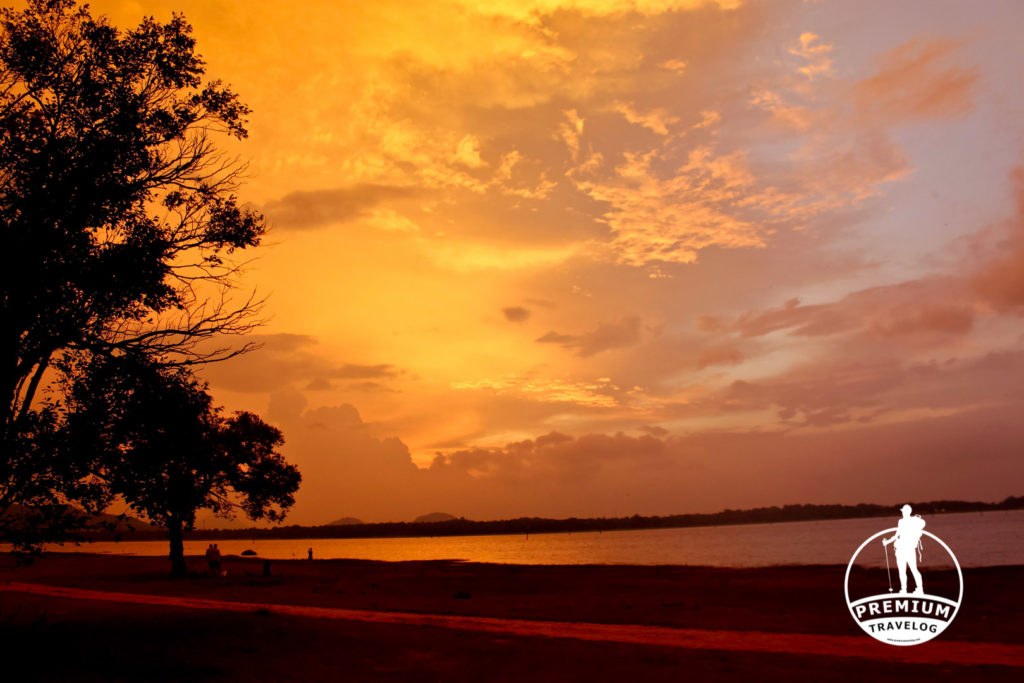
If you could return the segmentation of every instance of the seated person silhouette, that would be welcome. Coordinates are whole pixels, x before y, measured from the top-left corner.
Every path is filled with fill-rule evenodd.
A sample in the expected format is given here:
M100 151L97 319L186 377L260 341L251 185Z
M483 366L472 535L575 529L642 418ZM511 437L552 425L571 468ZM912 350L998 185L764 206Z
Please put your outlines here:
M926 522L918 515L911 516L912 509L910 505L905 505L901 508L903 516L898 522L897 531L891 538L883 540L884 546L894 542L894 551L897 562L901 587L900 594L907 594L907 568L909 567L916 584L914 594L923 594L923 587L922 578L917 566L917 552Z

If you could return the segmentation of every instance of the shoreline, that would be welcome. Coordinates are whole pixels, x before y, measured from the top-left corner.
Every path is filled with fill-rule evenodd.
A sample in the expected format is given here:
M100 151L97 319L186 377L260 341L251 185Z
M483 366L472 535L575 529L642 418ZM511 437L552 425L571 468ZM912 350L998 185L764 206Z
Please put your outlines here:
M844 572L848 563L829 562L811 563L794 562L757 565L725 565L671 562L649 563L624 562L548 563L533 563L486 561L458 558L412 559L398 560L346 557L315 557L313 562L359 562L389 564L428 563L444 563L504 567L541 567L592 568L596 567L693 569L735 571L748 571L782 569L833 569ZM54 558L66 556L73 557L78 556L98 558L122 558L161 561L168 561L169 553L157 554L122 552L118 553L76 549L72 550L45 550L42 555ZM222 561L235 560L243 562L302 563L310 561L299 557L279 558L242 554L222 554ZM963 571L983 569L1021 569L1024 574L1024 564L1017 562L1007 562L994 564L962 566ZM205 555L185 553L186 563L198 566L205 561ZM13 558L16 554L0 548L0 563L6 558ZM951 564L933 567L931 571L949 571L955 569ZM854 566L870 568L873 564L858 563ZM166 544L166 540L152 542Z
M202 554L210 542L218 542L223 555L254 551L260 557L273 560L304 559L311 547L316 558L353 558L387 561L450 559L509 564L567 564L680 565L738 567L803 566L848 563L852 550L864 539L886 525L877 518L638 530L624 530L620 533L585 532L508 535L359 538L271 538L247 536L214 541L186 538L185 553ZM933 518L935 532L954 548L963 567L1024 565L1024 549L1011 539L1019 537L1024 511L952 513ZM88 553L117 555L162 556L168 552L167 539L126 534L118 541L99 539L43 548L48 551L67 554ZM925 559L936 568L952 565L947 549L926 540Z

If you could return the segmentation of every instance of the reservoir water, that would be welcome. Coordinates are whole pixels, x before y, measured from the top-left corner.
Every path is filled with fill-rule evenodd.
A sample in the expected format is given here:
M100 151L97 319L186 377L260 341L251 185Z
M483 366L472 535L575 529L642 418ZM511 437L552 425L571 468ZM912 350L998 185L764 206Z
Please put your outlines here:
M454 560L518 564L670 564L743 567L847 563L860 543L876 532L896 525L897 515L891 518L880 518L622 531L518 535L360 539L241 539L216 541L224 555L235 555L252 548L260 557L272 559L303 559L311 547L317 560L342 558L393 561L426 560ZM927 530L941 538L952 550L963 568L1024 563L1024 510L933 515L926 517ZM47 548L51 550L140 555L167 555L167 541L122 541ZM926 537L922 565L938 567L950 564L947 556ZM885 562L881 544L877 549L867 548L859 561L863 563ZM185 541L186 555L202 555L209 541Z

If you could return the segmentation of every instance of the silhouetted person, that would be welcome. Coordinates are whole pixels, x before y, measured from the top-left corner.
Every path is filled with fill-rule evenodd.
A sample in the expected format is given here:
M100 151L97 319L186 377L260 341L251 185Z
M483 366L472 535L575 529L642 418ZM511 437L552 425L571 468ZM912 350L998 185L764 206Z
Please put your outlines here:
M215 565L216 563L214 553L214 547L212 543L207 545L208 546L205 552L205 557L207 561L209 570L212 574L215 570Z
M917 566L917 553L925 525L923 518L919 515L911 516L912 509L910 505L904 505L901 510L903 517L899 520L896 534L890 538L882 540L884 545L894 543L894 551L898 566L901 587L900 594L907 594L907 568L909 567L916 584L914 594L923 594L923 585L922 578Z
M311 547L308 550L307 555L307 559L309 560L313 560L313 551Z
M215 572L215 575L220 575L221 571L221 554L216 542L212 546L211 563L210 561L211 570Z
M268 559L264 560L263 567L263 577L271 577L271 561Z

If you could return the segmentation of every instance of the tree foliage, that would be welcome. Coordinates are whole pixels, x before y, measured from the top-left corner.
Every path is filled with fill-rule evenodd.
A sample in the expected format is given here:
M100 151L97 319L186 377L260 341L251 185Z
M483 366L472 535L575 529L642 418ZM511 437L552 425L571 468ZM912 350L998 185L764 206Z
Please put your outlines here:
M242 207L235 194L243 167L217 149L218 139L245 137L246 106L220 81L206 81L189 24L178 14L165 24L148 18L133 30L120 30L72 0L30 0L25 10L0 9L0 272L0 385L6 395L0 405L0 516L16 503L41 508L71 499L76 468L46 448L53 432L54 406L39 398L55 367L81 356L145 352L182 365L222 359L247 349L218 346L214 339L250 330L257 322L259 303L250 295L233 303L231 292L240 263L236 251L258 246L265 227L261 215Z
M205 388L186 367L168 367L143 354L132 352L116 357L96 356L78 372L68 392L66 439L77 463L86 468L93 485L102 488L108 499L121 498L136 512L170 531L173 573L183 573L182 534L194 528L197 511L205 509L227 517L237 510L252 519L280 520L293 503L301 478L297 469L287 463L277 450L284 442L281 432L252 413L242 412L226 417L213 403Z

